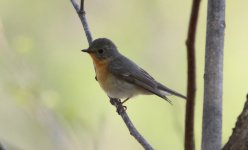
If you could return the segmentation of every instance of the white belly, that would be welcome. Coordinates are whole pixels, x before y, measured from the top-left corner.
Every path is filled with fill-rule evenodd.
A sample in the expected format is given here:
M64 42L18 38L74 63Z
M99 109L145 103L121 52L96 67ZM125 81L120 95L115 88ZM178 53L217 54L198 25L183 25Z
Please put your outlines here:
M105 81L104 83L99 82L104 91L106 92L109 97L123 99L130 98L139 94L141 94L141 90L136 86L123 80L118 80L115 76L111 75L109 75ZM109 86L104 86L107 85Z

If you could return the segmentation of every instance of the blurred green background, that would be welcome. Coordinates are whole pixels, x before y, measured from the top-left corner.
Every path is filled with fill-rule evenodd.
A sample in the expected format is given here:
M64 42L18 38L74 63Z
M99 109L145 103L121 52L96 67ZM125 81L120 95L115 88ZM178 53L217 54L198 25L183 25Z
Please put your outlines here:
M114 107L110 105L107 97L94 79L94 72L91 58L87 54L83 54L79 51L88 46L80 21L69 0L65 1L56 0L52 1L11 0L0 0L0 141L10 150L127 150L141 150L142 148L130 135L120 116L118 116ZM117 1L113 0L86 0L85 4L89 25L94 38L107 37L114 41L122 53L132 59L162 83L184 94L186 93L186 51L185 42L191 5L191 1L157 0L150 1L136 0ZM227 1L224 67L223 124L223 144L227 141L238 115L242 110L248 87L248 50L248 36L247 1ZM136 127L151 144L157 149L167 149L178 150L183 149L184 129L185 101L175 97L170 97L173 101L173 106L155 96L138 96L127 102L127 111ZM204 61L206 22L206 1L202 1L196 42L197 64L197 87L195 128L197 149L200 149L201 133Z

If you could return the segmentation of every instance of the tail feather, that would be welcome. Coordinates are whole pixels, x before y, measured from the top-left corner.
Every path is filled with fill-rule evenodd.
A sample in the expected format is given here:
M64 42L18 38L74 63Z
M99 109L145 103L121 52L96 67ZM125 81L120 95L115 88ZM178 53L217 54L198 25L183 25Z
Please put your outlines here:
M159 89L173 95L177 96L186 100L187 100L187 97L175 91L170 89L163 85L159 83L158 84L158 89ZM168 98L166 100L169 98L165 97Z
M163 99L167 101L172 105L173 105L172 101L165 96L162 96Z

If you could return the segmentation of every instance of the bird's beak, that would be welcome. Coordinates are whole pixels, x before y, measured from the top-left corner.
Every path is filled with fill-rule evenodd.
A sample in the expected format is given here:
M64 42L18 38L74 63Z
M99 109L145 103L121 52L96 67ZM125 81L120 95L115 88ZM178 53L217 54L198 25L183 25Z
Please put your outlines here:
M80 51L88 53L93 53L94 51L88 48L89 49L84 49Z
M92 52L88 49L84 49L80 51L89 53Z

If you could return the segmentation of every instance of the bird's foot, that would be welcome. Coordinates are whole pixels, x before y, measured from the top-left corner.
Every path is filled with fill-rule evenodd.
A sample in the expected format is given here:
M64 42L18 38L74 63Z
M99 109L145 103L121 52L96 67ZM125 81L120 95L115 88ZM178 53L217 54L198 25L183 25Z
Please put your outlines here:
M116 106L117 110L116 110L118 114L120 114L125 111L126 111L127 107L123 105L122 106L123 102L122 103L120 99L110 98L110 103L115 106Z
M114 98L110 98L110 103L115 106L119 104L117 103L121 103L121 100L119 99Z
M116 110L118 114L120 114L128 109L126 108L128 107L121 105L123 104L117 106L117 110Z

